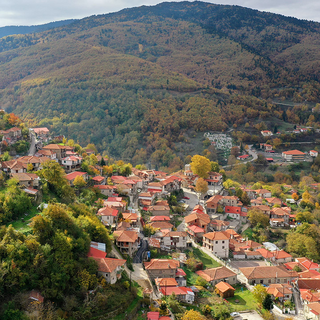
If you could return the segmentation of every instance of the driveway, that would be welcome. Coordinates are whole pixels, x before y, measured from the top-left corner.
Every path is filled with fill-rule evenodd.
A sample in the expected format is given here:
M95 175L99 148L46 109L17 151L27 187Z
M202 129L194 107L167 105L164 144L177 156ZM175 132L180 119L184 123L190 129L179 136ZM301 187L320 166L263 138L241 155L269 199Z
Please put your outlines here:
M240 316L233 318L236 320L242 320L240 319L244 320L246 319L247 320L263 320L263 318L255 311L246 311L244 312L239 312Z
M141 246L137 252L134 258L133 259L133 263L142 263L143 259L143 255L146 250L147 252L148 246L148 241L146 240L142 240L141 242Z
M35 145L36 139L35 134L33 133L31 133L31 144L29 150L28 156L34 156L34 155L36 151Z

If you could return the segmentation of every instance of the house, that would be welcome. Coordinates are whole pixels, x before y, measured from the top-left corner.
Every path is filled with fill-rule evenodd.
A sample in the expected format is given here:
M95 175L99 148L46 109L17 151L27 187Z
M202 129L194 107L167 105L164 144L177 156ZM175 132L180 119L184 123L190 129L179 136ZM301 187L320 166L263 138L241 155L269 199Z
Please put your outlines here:
M169 231L171 232L166 232L162 237L162 244L167 247L169 247L173 249L183 249L187 247L187 233L182 231Z
M215 214L217 212L218 206L221 201L223 197L220 195L215 195L207 200L205 204L207 213L210 215Z
M194 293L191 288L183 287L162 287L160 290L163 296L170 296L173 294L174 294L177 300L183 302L191 304L194 302L195 297Z
M114 209L110 207L104 207L100 209L99 209L97 213L97 216L101 217L101 221L102 221L104 225L109 226L114 226L115 228L115 225L118 219L118 210Z
M305 158L305 153L302 152L298 150L292 150L288 151L282 152L282 156L284 160L289 161L303 161Z
M224 231L228 229L230 225L230 222L228 221L212 219L210 222L209 227L213 229L215 231Z
M234 296L235 289L228 283L222 281L215 285L215 292L223 298L225 298L223 299L229 298Z
M122 213L126 210L126 206L127 206L126 202L122 200L122 197L111 197L109 196L107 200L104 201L104 205L105 207L109 207L117 210Z
M259 197L264 198L271 198L272 194L271 191L264 189L257 189L259 190L255 190L256 193Z
M10 161L5 161L1 162L1 167L2 171L9 174L12 173L25 173L27 170L27 164L24 163L18 160L8 160Z
M148 206L152 205L153 202L155 198L156 193L152 192L142 192L139 194L138 201L140 206Z
M175 176L171 176L161 181L160 182L160 183L162 187L162 192L170 192L175 191L181 189L181 178Z
M242 161L247 159L248 157L249 159L249 155L241 155L237 157L238 160L242 160Z
M138 250L139 241L140 243L139 238L137 232L133 231L125 230L121 230L117 231L113 231L115 232L113 234L116 241L116 244L122 253L127 254L130 256L134 256L132 254Z
M165 230L173 231L172 230L173 226L170 222L164 221L160 221L162 222L151 222L150 225L151 226L156 229Z
M271 131L267 130L263 130L262 132L261 130L261 134L265 137L268 137L273 135Z
M148 209L149 212L154 216L162 215L169 216L170 212L170 208L169 205L153 205L155 206L150 206Z
M33 128L29 129L32 130L36 135L37 139L39 139L47 141L48 137L49 139L50 132L48 128L46 127L42 127L40 128Z
M123 217L124 220L126 221L130 221L131 226L136 227L138 222L138 214L130 212L126 212L126 211L122 213Z
M102 194L109 197L113 195L116 188L115 186L107 185L94 185L94 188L96 188L100 190L101 194Z
M307 258L303 257L299 258L296 258L295 261L299 263L308 270L312 270L319 271L320 267L319 264L314 262Z
M150 222L157 222L166 221L170 221L170 217L166 216L151 216L150 218Z
M318 155L318 151L312 150L310 150L309 153L310 156L313 157L317 157Z
M293 289L292 285L283 283L284 284L279 284L270 284L268 288L267 289L267 293L273 296L273 300L274 299L278 298L280 301L288 300L290 301L293 295Z
M48 145L43 147L42 149L44 150L48 150L56 154L57 159L60 161L64 158L66 157L66 151L71 149L70 148L70 147L65 146L57 144L50 144ZM72 148L71 148L72 150L74 149Z
M102 176L96 176L91 179L94 185L105 185L106 181L106 178Z
M161 288L166 287L177 287L178 285L178 284L175 278L156 278L155 280L155 284L158 290L160 291Z
M256 267L247 267L239 269L246 278L246 282L251 285L260 284L264 284L268 285L276 283L287 283L293 279L292 274L281 267L277 266L258 266Z
M208 182L208 186L218 186L222 184L223 180L223 175L219 173L215 172L209 172L208 174L208 178L204 180Z
M320 303L318 302L312 302L314 303L310 303L306 305L305 306L305 310L304 308L305 313L305 317L308 319L313 320L319 320L320 318Z
M187 232L189 236L192 240L196 242L200 242L203 238L204 233L205 235L205 230L203 228L199 227L196 225L188 225L187 228Z
M40 179L38 175L31 173L13 173L11 174L12 178L19 180L18 181L18 185L21 186L28 188L30 187L34 189L38 189L40 185Z
M207 281L213 286L222 281L231 284L236 284L237 282L237 274L224 266L221 267L195 271L197 272L195 273Z
M266 151L267 152L273 151L271 150L273 149L272 145L264 143L260 143L260 149L262 149Z
M289 225L289 221L290 215L287 211L282 208L273 208L270 213L270 225L273 227L282 227L287 226Z
M151 280L155 280L157 278L175 278L177 270L180 266L180 262L178 260L166 259L152 259L148 262L144 262L144 267L149 276Z
M278 198L274 197L270 197L272 198L265 198L265 199L270 206L279 205L281 208L282 204L282 200Z
M121 259L108 258L92 257L97 263L98 265L98 275L102 276L106 279L107 283L113 284L117 282L117 280L121 278L121 274L123 271L123 266L125 265L126 261L127 260Z
M213 232L207 233L203 235L203 247L207 248L209 250L215 255L216 255L221 258L228 258L229 256L229 243L230 235L225 232L221 231L219 232Z
M75 177L81 176L86 181L88 181L89 177L87 173L86 172L82 172L76 171L71 173L70 173L65 176L65 177L69 182L72 187L74 182L74 180L77 178Z
M51 160L57 160L57 156L55 152L51 150L45 150L41 149L43 150L38 150L35 154L35 156L40 157L47 157Z
M7 130L0 130L0 135L2 135L2 141L6 142L9 145L11 145L15 143L22 138L22 133L21 129L17 127L14 127Z
M281 264L291 262L293 258L292 257L289 253L285 252L284 250L270 251L264 248L256 249L256 251L260 253L263 258L271 262L272 263Z
M68 156L66 157L61 159L61 164L64 168L67 173L75 171L81 168L82 158L83 157L77 156Z
M147 192L158 194L161 194L162 192L162 184L161 186L160 182L152 182L148 184Z
M246 220L247 213L242 211L242 207L225 206L224 211L225 209L225 213L227 213L229 217L233 218L237 220Z
M179 268L178 267L175 277L176 282L177 280L178 286L185 286L187 285L186 274L183 269Z
M195 225L203 229L205 233L206 231L207 233L207 228L210 222L210 218L207 214L203 213L197 213L195 212L183 218L187 226L190 226Z
M265 205L256 205L255 208L261 210L261 212L265 214L270 217L271 210L269 206Z

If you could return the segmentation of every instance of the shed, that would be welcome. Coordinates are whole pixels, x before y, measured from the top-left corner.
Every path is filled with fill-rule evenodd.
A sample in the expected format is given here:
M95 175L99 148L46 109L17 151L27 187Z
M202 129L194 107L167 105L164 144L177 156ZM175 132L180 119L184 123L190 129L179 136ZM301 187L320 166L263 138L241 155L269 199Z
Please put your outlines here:
M215 288L216 293L220 295L221 297L225 299L226 298L233 297L234 295L235 289L229 284L225 282L222 281L215 285L216 290Z

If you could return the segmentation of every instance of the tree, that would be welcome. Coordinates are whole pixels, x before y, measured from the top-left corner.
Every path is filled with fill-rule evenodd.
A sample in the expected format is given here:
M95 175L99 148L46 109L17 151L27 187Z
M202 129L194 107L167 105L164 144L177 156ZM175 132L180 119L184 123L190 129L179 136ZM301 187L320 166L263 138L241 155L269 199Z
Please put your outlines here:
M219 172L220 168L219 170L219 166L218 162L215 162L211 161L211 171L214 172Z
M296 201L300 200L299 199L299 195L297 193L293 193L292 195L292 199Z
M195 192L200 193L201 195L205 194L208 190L208 185L207 181L206 181L202 178L198 178L196 184L195 188Z
M73 184L76 188L80 189L86 186L86 182L83 177L84 176L76 176L76 178L74 180Z
M259 284L257 284L254 288L252 292L253 295L257 302L261 305L265 299L267 295L267 291L265 287L263 285Z
M273 306L273 302L272 298L270 294L267 294L264 299L262 304L264 309L269 310L271 310Z
M282 143L282 140L279 138L275 138L274 140L273 138L272 144L275 149L279 148Z
M248 192L243 191L241 197L240 195L240 199L244 206L246 206L250 205L251 201L247 193Z
M263 227L267 227L269 224L269 217L263 213L260 209L255 208L251 208L248 212L247 216L249 221L252 226L256 226L259 224Z
M307 212L298 212L296 215L296 220L300 222L304 222L311 223L313 222L314 218L312 214L310 212L306 211Z
M196 284L197 286L201 286L204 287L208 285L208 281L203 278L199 276L196 280Z
M231 148L230 154L234 156L236 158L239 154L240 150L239 147L235 146Z
M200 314L200 312L191 309L191 310L185 312L181 319L182 320L205 320L205 317Z
M193 172L195 174L202 178L207 178L208 174L208 171L209 173L211 169L211 165L210 160L205 157L198 155L196 155L192 157L191 162L191 169Z

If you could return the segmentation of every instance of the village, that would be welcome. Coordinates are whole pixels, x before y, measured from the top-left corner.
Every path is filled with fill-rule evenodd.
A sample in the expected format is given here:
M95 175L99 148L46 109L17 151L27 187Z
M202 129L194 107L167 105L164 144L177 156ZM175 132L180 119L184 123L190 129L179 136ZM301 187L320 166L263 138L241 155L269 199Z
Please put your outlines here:
M223 172L208 171L205 180L208 187L205 193L198 192L196 187L199 176L193 172L192 165L186 164L184 170L170 174L161 171L133 168L124 174L106 173L103 167L109 161L88 148L80 155L73 146L62 144L63 137L52 137L48 128L31 128L30 133L31 147L28 155L1 162L1 169L7 177L15 179L20 187L32 198L32 202L45 207L49 204L42 203L41 180L37 173L47 161L56 161L65 171L65 176L70 186L78 190L82 188L95 189L101 196L97 203L97 216L109 231L113 240L112 251L107 253L105 244L92 242L88 255L98 263L98 273L110 284L116 283L124 271L143 288L143 295L152 301L150 310L147 314L147 320L174 319L174 314L169 308L161 309L161 301L172 295L182 304L197 306L203 297L219 296L231 306L229 311L236 318L249 319L251 314L255 320L261 316L250 308L249 300L254 299L248 294L261 284L273 300L273 313L279 315L289 314L299 319L319 319L320 309L320 266L307 257L295 257L271 242L256 242L243 235L253 224L250 213L267 217L267 225L274 230L291 230L300 224L291 205L299 205L300 200L292 196L298 192L292 185L284 185L287 201L274 196L270 190L241 185L242 198L245 193L246 204L238 197L234 186L226 185ZM312 150L307 154L298 150L282 151L282 162L298 162L317 157L319 152ZM1 133L6 144L14 143L22 137L21 129L14 127ZM250 153L266 152L272 154L272 146L263 142L258 150L246 150L238 157L239 163L251 157ZM95 159L93 175L81 169L84 157ZM318 190L318 183L309 186L314 190Z

